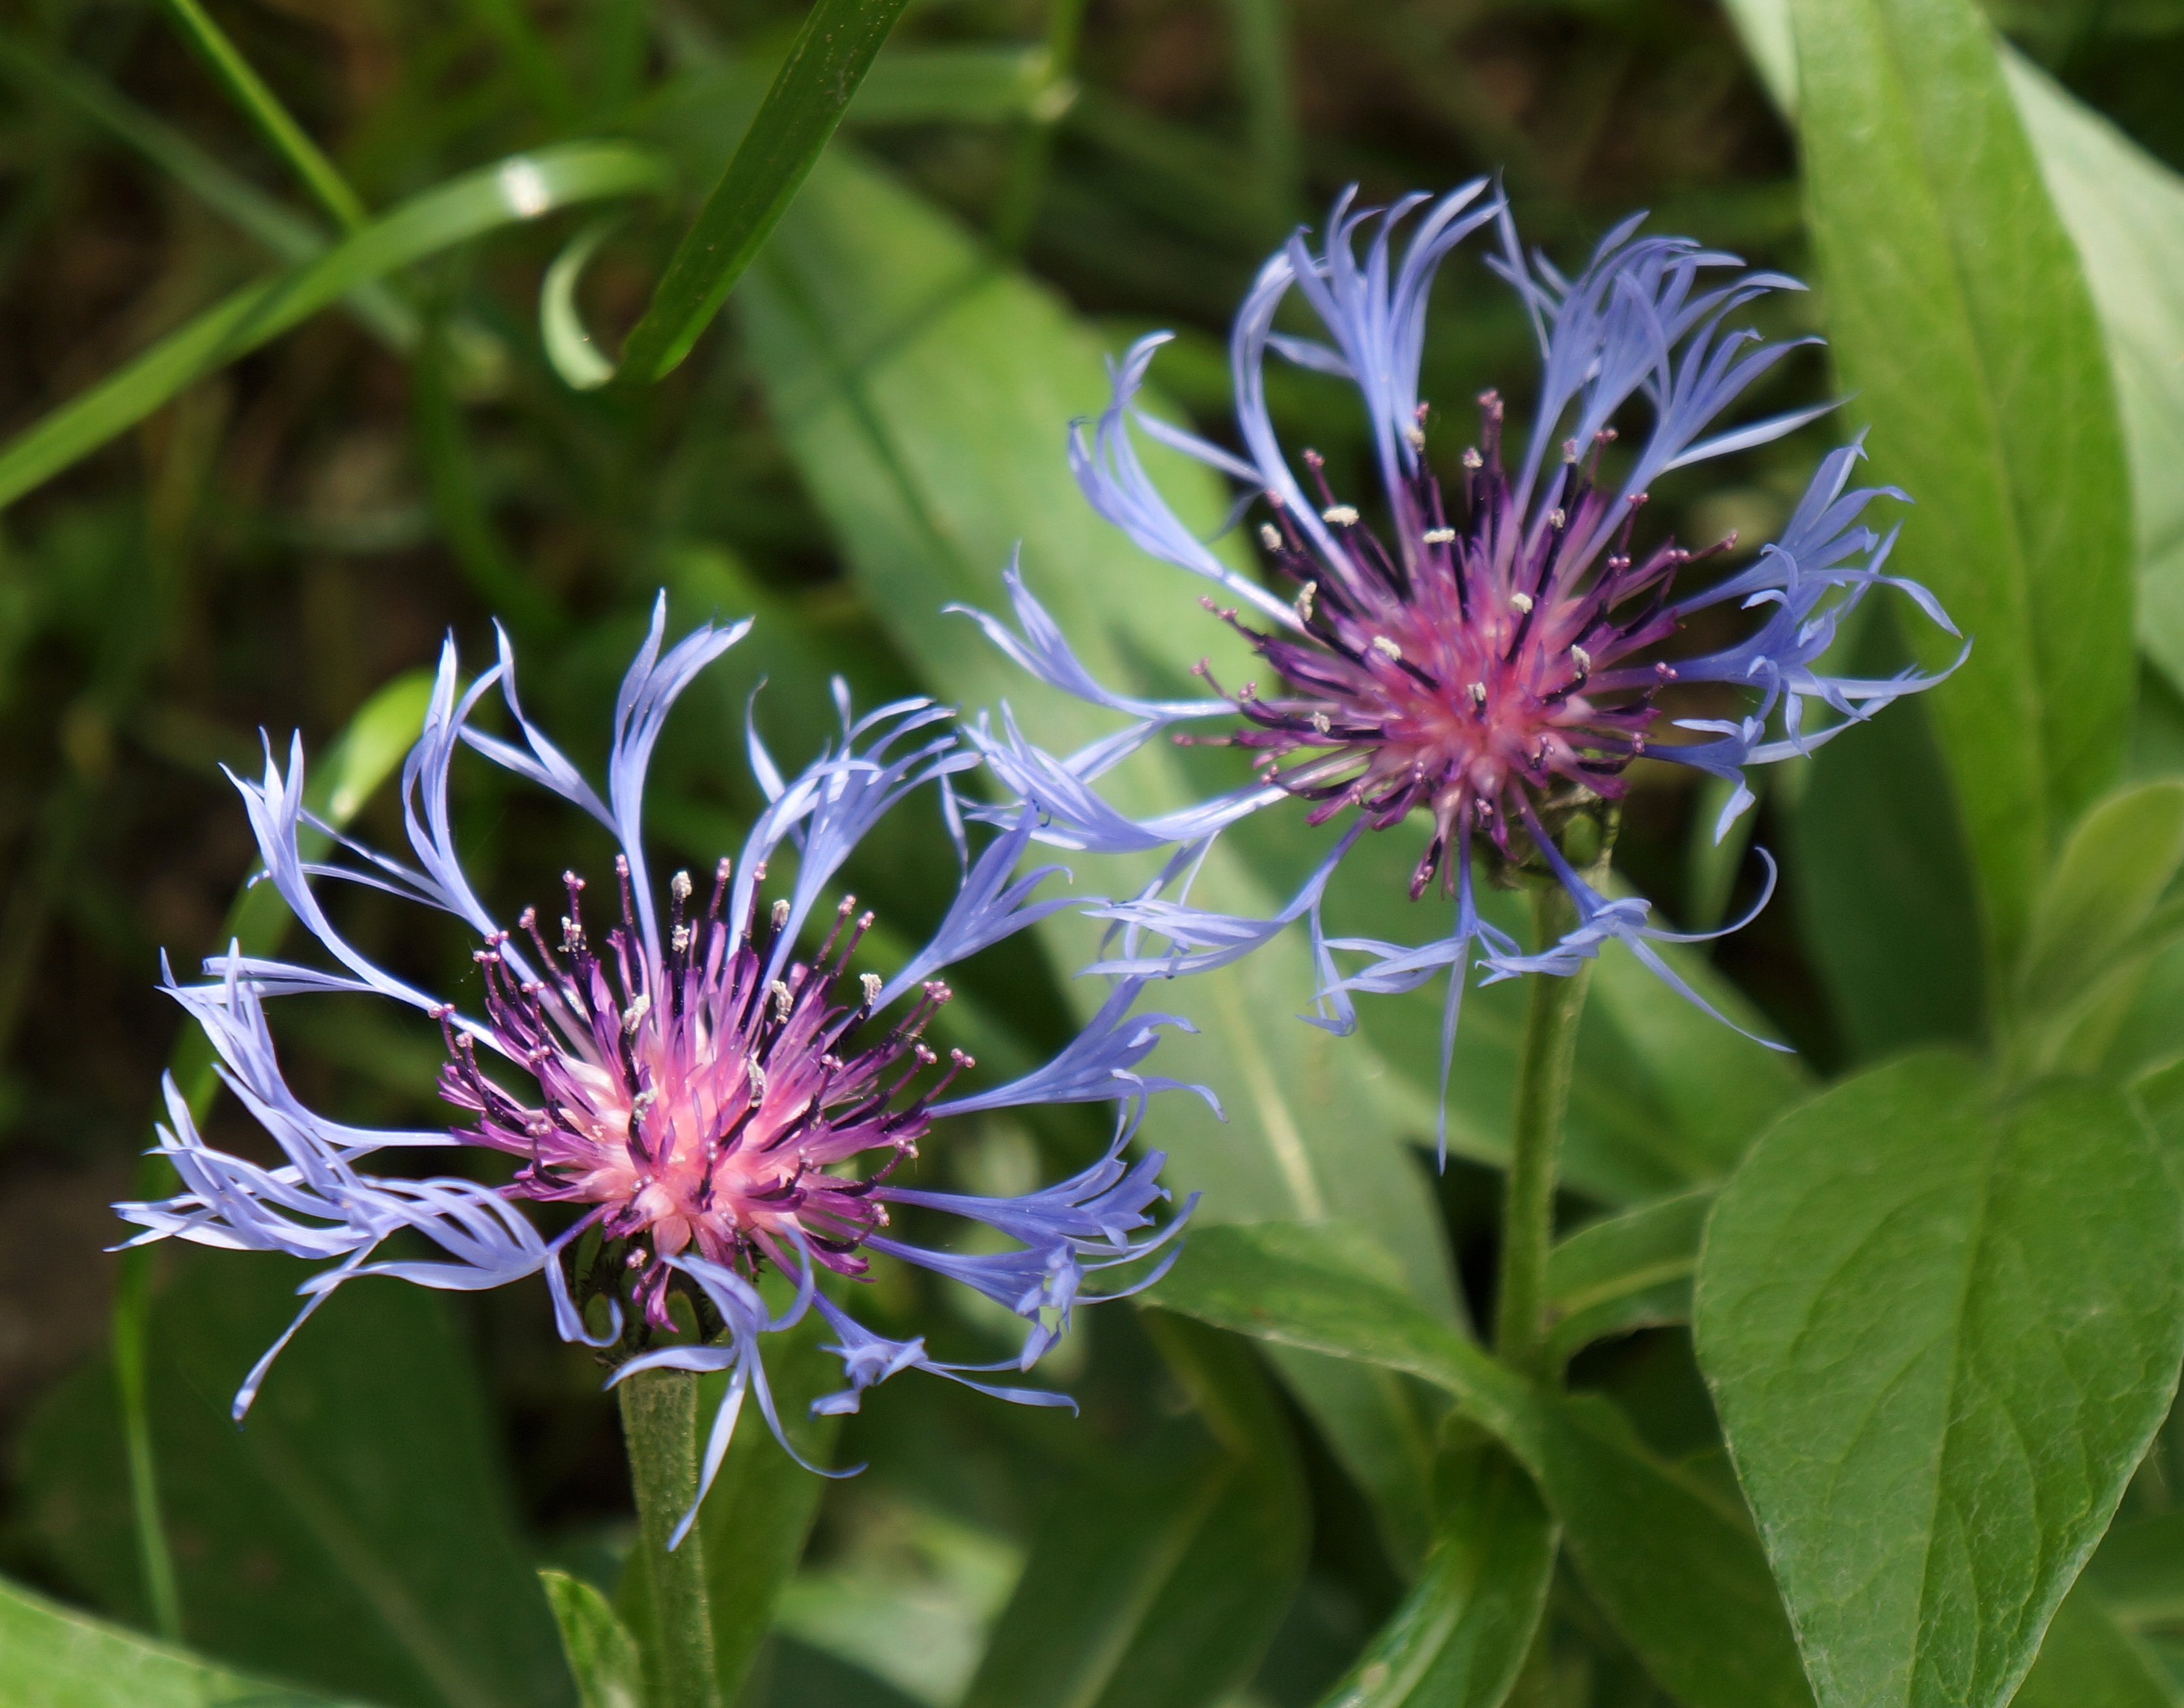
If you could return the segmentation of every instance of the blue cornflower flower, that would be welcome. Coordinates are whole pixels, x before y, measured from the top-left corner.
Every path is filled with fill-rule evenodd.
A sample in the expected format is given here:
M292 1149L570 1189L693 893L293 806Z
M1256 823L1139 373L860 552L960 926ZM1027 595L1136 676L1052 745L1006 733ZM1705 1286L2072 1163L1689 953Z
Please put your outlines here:
M950 993L938 974L1065 904L1034 893L1059 867L1017 876L1035 825L1024 810L972 859L950 779L978 763L928 700L901 700L856 717L840 684L841 743L787 779L753 736L750 757L767 802L738 857L721 860L702 909L688 872L671 876L663 919L641 839L648 761L674 699L750 626L703 626L664 652L665 598L619 693L604 798L521 710L512 649L463 690L452 640L400 786L412 865L336 837L345 862L307 860L301 834L328 829L304 808L301 743L240 789L270 881L339 970L226 954L206 961L207 982L164 985L207 1033L225 1082L286 1158L269 1167L208 1146L170 1077L160 1139L184 1186L169 1199L116 1206L142 1235L331 1261L302 1287L307 1302L235 1398L239 1421L279 1350L335 1288L359 1275L390 1275L440 1289L476 1290L543 1273L562 1337L599 1348L673 1330L670 1292L682 1290L715 1339L658 1346L621 1362L613 1381L655 1366L731 1372L704 1466L709 1484L748 1393L779 1436L761 1344L816 1309L827 1321L848 1386L815 1409L854 1410L864 1388L911 1367L968 1382L967 1370L1030 1368L1066 1326L1089 1272L1137 1265L1134 1292L1163 1271L1189 1205L1153 1235L1162 1156L1122 1160L1148 1094L1181 1084L1138 1071L1171 1016L1131 1013L1143 980L1118 979L1111 1000L1053 1061L1006 1085L948 1097L950 1082L976 1065L959 1050L944 1070L921 1033ZM595 941L573 872L555 949L528 907L506 931L473 892L454 848L448 798L451 760L462 744L586 810L614 834L620 921ZM436 1019L448 1053L438 1088L467 1124L441 1130L382 1131L339 1124L308 1109L284 1081L264 1010L270 996L333 991L377 993ZM964 865L958 892L932 939L892 980L846 968L872 917L844 899L816 953L801 959L795 946L833 877L865 835L911 796L938 793ZM1067 1182L1012 1199L899 1187L889 1177L937 1123L956 1115L1031 1104L1116 1103L1115 1140L1101 1160ZM1027 1324L1021 1352L1005 1366L950 1366L864 1328L818 1288L821 1271L858 1277L875 1250L952 1278L1005 1304ZM314 879L359 882L460 916L480 937L481 1011L469 1014L377 967L344 937L320 907ZM365 1172L376 1152L457 1144L487 1147L515 1160L505 1184ZM971 1254L926 1249L885 1232L895 1204L997 1229L1011 1248ZM497 685L521 744L471 727L472 712ZM769 861L786 843L796 850L794 881L770 906L760 899ZM794 1297L777 1314L755 1284L769 1265L796 1281ZM969 1383L1020 1403L1069 1405L1062 1394ZM524 1211L526 1203L566 1205L550 1234ZM582 1304L604 1294L608 1324L593 1332Z
M1692 590L1676 584L1735 539L1700 551L1635 540L1652 484L1672 470L1769 442L1826 413L1826 404L1722 429L1715 424L1752 383L1808 338L1771 343L1724 323L1757 298L1800 285L1680 238L1640 236L1641 215L1614 228L1574 280L1520 248L1506 201L1479 179L1436 201L1412 194L1382 212L1336 202L1323 252L1296 234L1263 266L1236 317L1230 348L1243 456L1140 413L1134 400L1164 333L1139 340L1112 368L1112 402L1100 418L1072 426L1071 463L1090 504L1145 550L1218 585L1232 604L1201 600L1264 660L1279 683L1199 699L1141 700L1100 685L1011 566L1004 573L1017 625L970 611L999 647L1042 682L1128 720L1117 732L1070 755L1048 754L1027 739L1006 707L971 732L990 768L1050 845L1110 853L1173 852L1142 894L1095 910L1120 926L1120 952L1097 970L1132 977L1197 972L1234 961L1298 920L1308 920L1318 976L1314 1023L1348 1032L1354 993L1409 991L1446 972L1443 1085L1465 978L1475 955L1488 982L1526 972L1569 974L1613 938L1702 1009L1653 945L1686 938L1650 924L1648 903L1602 896L1567 860L1555 839L1572 816L1625 793L1630 763L1642 754L1735 782L1715 836L1753 803L1747 770L1803 753L1949 672L1869 681L1826 673L1821 660L1844 617L1877 587L1895 589L1952 635L1950 620L1926 589L1884 571L1897 531L1878 533L1861 519L1875 498L1908 499L1894 487L1849 487L1859 443L1826 456L1782 533L1746 568ZM1505 446L1503 403L1485 392L1479 438L1447 466L1431 462L1418 376L1429 287L1442 261L1469 236L1498 236L1489 264L1523 301L1542 354L1540 400L1523 446ZM1287 906L1263 920L1193 907L1187 889L1204 848L1230 823L1295 799L1314 826L1345 820L1334 844ZM1268 353L1359 387L1382 489L1381 529L1328 487L1320 457L1303 452L1309 498L1272 429L1263 381ZM1419 814L1430 826L1409 887L1414 900L1435 882L1456 907L1451 929L1420 945L1324 936L1320 911L1329 879L1366 830L1390 830ZM1098 781L1157 733L1211 719L1241 719L1225 733L1172 737L1253 752L1255 773L1197 806L1137 821L1105 801ZM1240 481L1267 506L1256 534L1284 594L1221 561L1174 514L1140 463L1134 428ZM1474 896L1474 854L1545 871L1575 903L1576 927L1531 955L1479 915ZM1753 631L1715 652L1693 654L1685 625L1727 602L1755 615ZM1750 696L1738 717L1669 715L1682 688L1725 686ZM1325 327L1326 342L1275 332L1276 310L1296 291Z

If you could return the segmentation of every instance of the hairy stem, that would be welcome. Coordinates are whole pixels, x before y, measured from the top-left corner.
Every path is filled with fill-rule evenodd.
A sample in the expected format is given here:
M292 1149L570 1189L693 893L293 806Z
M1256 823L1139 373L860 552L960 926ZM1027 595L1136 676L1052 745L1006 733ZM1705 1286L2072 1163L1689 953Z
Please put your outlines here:
M1571 976L1530 974L1527 1015L1520 1050L1511 1159L1506 1179L1495 1341L1503 1360L1529 1377L1547 1377L1547 1267L1553 1239L1553 1215L1559 1155L1579 1025L1593 964L1586 960ZM1547 883L1534 893L1536 941L1543 947L1556 941L1576 922L1574 904L1559 884Z
M622 1606L643 1652L648 1702L654 1708L721 1708L701 1534L695 1527L671 1553L667 1541L696 1497L698 1476L697 1377L687 1371L654 1369L627 1379L617 1387L627 1450L640 1522L640 1542L629 1566L633 1579Z

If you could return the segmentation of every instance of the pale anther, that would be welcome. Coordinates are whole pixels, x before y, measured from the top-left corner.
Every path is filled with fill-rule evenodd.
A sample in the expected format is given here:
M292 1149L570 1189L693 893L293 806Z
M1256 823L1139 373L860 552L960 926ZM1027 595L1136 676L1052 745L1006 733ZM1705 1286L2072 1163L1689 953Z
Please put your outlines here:
M1353 506L1338 504L1329 506L1322 511L1323 519L1329 523L1339 526L1349 526L1357 524L1359 520L1359 513Z

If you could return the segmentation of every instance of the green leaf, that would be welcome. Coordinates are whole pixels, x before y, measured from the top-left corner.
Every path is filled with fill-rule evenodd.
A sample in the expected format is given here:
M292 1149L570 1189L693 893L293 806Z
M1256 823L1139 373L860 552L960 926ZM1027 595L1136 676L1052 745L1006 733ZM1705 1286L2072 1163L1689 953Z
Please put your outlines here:
M2137 633L2140 644L2175 684L2184 687L2184 487L2171 477L2184 456L2184 369L2175 358L2184 329L2184 179L2054 81L2004 40L1997 43L2006 81L2055 207L2075 247L2104 332L2131 468L2139 576ZM1748 52L1780 110L1796 110L1797 70L1788 0L1724 0Z
M2184 341L2184 181L2004 43L2001 64L2058 211L2076 244L2104 331L2130 460L2139 571L2138 635L2141 645L2175 684L2184 686L2184 486L2174 476L2184 456L2184 366L2176 358Z
M2076 826L2038 897L2020 975L2020 1001L2026 1004L2067 1003L2142 938L2147 921L2184 860L2184 782L2161 780L2123 790L2098 804Z
M542 1568L538 1577L561 1635L563 1653L577 1686L580 1708L644 1708L642 1659L635 1639L604 1596L590 1583L562 1572Z
M1714 1195L1710 1189L1688 1193L1590 1224L1558 1243L1549 1259L1550 1350L1559 1361L1595 1340L1641 1328L1688 1321L1701 1234Z
M0 1699L30 1708L331 1708L330 1700L244 1677L53 1603L0 1578Z
M2173 1394L2184 1349L2184 1207L2146 1128L2120 1095L2086 1082L2052 1082L2016 1096L1997 1093L1970 1060L1929 1053L1839 1085L1787 1117L1761 1141L1720 1197L1709 1225L1696 1290L1696 1341L1733 1456L1797 1628L1822 1708L2005 1701L2031 1662L2049 1619L2102 1533Z
M1148 1319L1156 1339L1195 1399L1201 1422L1178 1422L1128 1459L1094 1460L1074 1472L1042 1522L1022 1576L964 1699L964 1708L1012 1708L1026 1703L1072 1705L1072 1708L1188 1708L1225 1700L1250 1677L1287 1607L1303 1569L1309 1525L1302 1480L1279 1405L1245 1347L1192 1323L1156 1315Z
M2120 435L2104 346L2075 251L2053 207L1996 60L1990 31L1970 0L1793 0L1801 70L1800 128L1811 220L1834 350L1857 416L1870 423L1873 469L1916 499L1892 566L1930 585L1974 645L1967 663L1927 700L1954 783L1997 966L2014 959L2048 855L2064 827L2111 782L2121 758L2132 693L2130 510ZM1913 648L1929 666L1948 663L1958 644L1928 625L1913 623Z
M1041 737L1071 748L1111 721L1030 682L944 604L999 604L1001 567L1021 539L1025 572L1096 674L1119 684L1182 679L1206 645L1182 577L1140 555L1089 510L1070 477L1062 450L1067 422L1105 398L1100 347L1050 294L995 264L951 220L838 153L820 165L739 294L749 348L781 434L874 609L937 691L969 707L1010 703ZM1156 1099L1145 1135L1171 1154L1170 1177L1222 1217L1348 1218L1370 1228L1429 1308L1454 1320L1455 1296L1428 1176L1389 1123L1363 1121L1380 1068L1358 1039L1336 1040L1293 1019L1312 988L1309 953L1291 936L1223 971L1159 988L1157 1008L1188 1013L1201 1033L1162 1043L1162 1071L1218 1086L1230 1110L1226 1124L1189 1096ZM1385 1450L1412 1427L1382 1399L1333 1393L1303 1365L1283 1369L1362 1487L1379 1489L1384 1527L1399 1539L1427 1504L1423 1477ZM1279 906L1226 849L1217 848L1199 892L1249 913ZM1210 476L1176 457L1156 465L1191 515L1217 519L1223 502ZM1133 808L1183 798L1183 783L1166 756L1148 753L1134 774ZM1094 929L1066 915L1044 934L1059 966L1071 969L1094 958ZM1105 991L1072 980L1072 999L1088 1010Z
M2016 984L2011 1060L2020 1073L2097 1069L2139 994L2153 958L2184 932L2184 913L2156 906L2184 862L2184 782L2164 779L2124 790L2099 803L2075 828L2042 891Z
M454 1332L443 1299L420 1288L375 1279L346 1286L319 1311L276 1363L243 1429L230 1421L229 1401L245 1373L294 1316L305 1266L276 1255L190 1250L177 1255L177 1277L155 1299L148 1332L150 1416L169 1533L184 1576L181 1613L189 1644L221 1661L400 1708L527 1708L574 1701L552 1616L519 1533L493 1426L477 1385L473 1351ZM21 1467L26 1516L70 1580L115 1614L141 1621L144 1608L112 1372L101 1364L58 1389L26 1426Z
M655 382L680 364L781 218L814 165L902 10L906 0L817 0L722 177L679 246L626 348L622 372L633 382Z
M2126 1630L2087 1583L2082 1581L2068 1594L2050 1625L2035 1664L2013 1700L2013 1708L2176 1708L2180 1694L2157 1657L2139 1639Z
M1841 736L1812 757L1800 789L1786 791L1796 878L1791 898L1847 1054L1853 1061L1881 1057L1920 1045L1979 1043L1986 1037L1986 955L1971 863L1923 696L1889 708L1886 715ZM1886 677L1907 664L1893 614L1869 605L1869 618L1848 648L1847 670L1858 676Z
M656 155L624 142L584 142L561 144L510 158L412 197L315 258L283 273L242 287L0 447L0 507L11 503L141 420L195 381L265 344L365 283L504 225L536 219L560 206L656 192L664 182L664 165Z
M1659 1683L1693 1708L1797 1708L1811 1701L1784 1612L1745 1516L1724 1505L1711 1488L1651 1454L1610 1405L1592 1398L1567 1399L1539 1390L1360 1267L1351 1250L1323 1227L1270 1224L1207 1228L1195 1233L1169 1274L1147 1294L1151 1303L1250 1336L1400 1370L1446 1389L1464 1415L1495 1437L1535 1479L1589 1589Z
M1369 1644L1357 1662L1323 1698L1323 1708L1498 1708L1517 1681L1545 1607L1555 1555L1555 1530L1530 1480L1505 1454L1490 1449L1467 1454L1451 1477L1459 1484L1444 1506L1433 1551L1418 1584Z

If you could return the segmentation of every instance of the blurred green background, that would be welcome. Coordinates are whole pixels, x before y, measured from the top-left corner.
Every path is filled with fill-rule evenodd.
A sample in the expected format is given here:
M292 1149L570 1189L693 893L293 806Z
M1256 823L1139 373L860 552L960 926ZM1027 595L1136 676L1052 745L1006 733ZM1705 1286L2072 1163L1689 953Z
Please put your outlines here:
M184 389L45 480L25 478L0 519L0 1571L131 1620L146 1618L102 1357L115 1266L107 1205L127 1193L177 1017L152 988L163 946L179 967L220 943L253 849L222 765L257 763L259 730L332 742L451 629L475 663L498 615L524 659L526 706L587 762L596 762L614 684L662 587L678 623L755 611L760 625L671 726L649 804L668 857L695 865L735 845L755 798L741 752L745 699L763 676L760 723L785 761L825 734L831 671L866 698L915 687L975 704L1007 690L970 626L934 614L941 593L998 600L1002 557L1021 535L1036 573L1113 579L1170 599L1183 654L1196 587L1134 559L1080 511L1061 464L1070 414L1100 400L1096 353L1156 325L1180 333L1155 381L1205 431L1228 434L1225 317L1265 253L1355 181L1368 198L1495 171L1527 236L1566 265L1636 207L1656 227L1802 272L1808 261L1792 142L1730 19L1705 0L913 0L822 164L725 313L662 383L578 392L543 344L540 292L582 233L599 242L564 303L612 348L724 164L801 19L755 0L231 0L217 17L367 209L572 137L630 138L669 164L666 193L626 195L443 246ZM195 1646L259 1671L395 1704L554 1700L552 1677L523 1684L528 1561L610 1583L629 1499L613 1412L582 1351L552 1341L542 1299L384 1299L370 1288L325 1314L271 1386L245 1445L205 1421L286 1307L278 1264L197 1257L176 1265L156 1316L154 1374L186 1627ZM1279 1444L1241 1456L1122 1310L1095 1314L1055 1373L1085 1401L1082 1421L990 1405L940 1385L895 1383L833 1445L865 1477L828 1490L764 1664L768 1700L1011 1702L1009 1638L1041 1629L1032 1594L1055 1561L1139 1562L1105 1586L1056 1579L1072 1605L1127 1601L1156 1558L1172 1573L1199 1533L1132 1527L1129 1514L1187 1505L1212 1455L1251 1463L1237 1512L1296 1511L1256 1539L1234 1513L1232 1546L1306 1551L1294 1599L1238 1613L1272 1633L1242 1700L1278 1705L1315 1700L1397 1595L1417 1542L1323 1399L1268 1399ZM0 433L25 429L268 269L322 244L327 224L181 40L168 15L131 3L9 3L0 15ZM1980 1031L1975 976L1906 986L1888 973L1908 935L1931 963L1976 964L1969 904L1924 906L1964 859L1916 705L1788 773L1755 832L1786 860L1786 891L1713 958L1720 991L1801 1049L1802 1066L1751 1068L1706 1097L1660 1069L1658 999L1603 974L1571 1167L1574 1208L1654 1198L1719 1171L1761 1110L1829 1070L1916 1038ZM1513 1010L1476 1004L1454 1117L1457 1160L1435 1178L1428 1145L1435 1011L1424 999L1369 1018L1371 1060L1396 1063L1364 1119L1389 1136L1336 1208L1370 1221L1375 1168L1401 1175L1418 1235L1390 1240L1415 1280L1445 1247L1474 1292L1489 1265ZM2184 3L2050 0L1992 13L2010 38L2156 159L2184 167ZM281 1017L296 1083L319 1104L361 1120L432 1121L437 1039L338 1000ZM1676 776L1643 774L1620 863L1672 921L1714 923L1756 887L1743 840L1712 848L1717 803ZM1498 385L1523 407L1531 337L1512 299L1474 261L1451 266L1431 323L1425 390L1461 422L1478 390ZM514 906L600 854L579 827L482 768L463 807L480 890ZM1842 430L1825 425L1663 492L1663 523L1689 541L1763 538ZM1061 1035L1068 993L1029 948L974 980L961 1025L985 1054L1028 1057ZM1680 1332L1618 1343L1580 1378L1615 1389L1664 1448L1709 1438ZM988 1122L930 1162L936 1179L1020 1190L1098 1140L1093 1125ZM1290 373L1275 389L1278 425L1326 453L1339 489L1365 473L1362 424L1340 386ZM468 944L377 898L354 898L354 934L382 962L445 988L467 968ZM905 940L939 899L951 858L937 837L850 876ZM880 1320L976 1353L993 1326L886 1277ZM2173 691L2150 674L2137 745L2142 767L2184 752ZM1817 357L1786 366L1768 405L1825 393ZM1276 1050L1302 990L1272 998L1255 1023ZM1770 305L1770 331L1822 324L1814 298ZM362 810L365 834L399 839L391 789ZM403 1512L371 1493L391 1461L413 1472ZM1194 1150L1190 1184L1250 1171ZM1253 844L1269 881L1301 856ZM1857 644L1886 664L1897 643L1872 626Z

